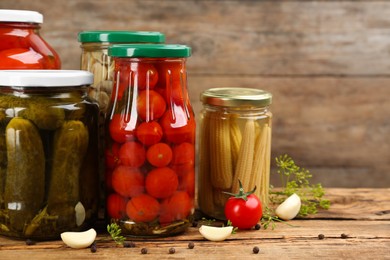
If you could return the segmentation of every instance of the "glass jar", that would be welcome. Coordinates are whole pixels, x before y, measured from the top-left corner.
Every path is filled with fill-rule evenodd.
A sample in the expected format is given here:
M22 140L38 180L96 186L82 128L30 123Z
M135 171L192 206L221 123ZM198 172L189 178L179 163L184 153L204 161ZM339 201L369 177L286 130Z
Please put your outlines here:
M272 115L269 109L272 99L272 95L262 90L247 88L215 88L204 91L201 95L202 104L199 149L198 190L198 204L201 211L208 216L225 221L224 208L226 201L230 196L223 192L238 193L240 180L245 191L251 191L256 187L255 193L261 201L264 209L268 203L270 164L271 136L271 123Z
M81 69L89 71L94 74L94 82L91 89L89 91L89 95L93 98L98 101L101 110L104 114L107 112L109 101L111 96L114 65L111 61L110 57L107 55L108 49L112 44L141 43L162 43L166 40L164 34L157 32L133 31L85 31L78 34L78 39L81 44L82 53L81 56Z
M0 12L0 70L11 69L61 69L61 62L59 56L55 51L40 35L40 26L43 22L43 15L35 11L17 10L10 10L2 9Z
M190 56L190 48L183 45L142 44L144 45L114 45L109 48L109 55L114 58L115 66L115 75L111 106L107 119L106 166L106 173L107 193L106 206L109 220L117 223L121 226L123 234L148 237L173 235L183 232L190 225L194 206L195 174L194 170L195 152L195 121L187 90L186 58Z
M93 74L83 71L45 70L2 70L0 76L0 234L17 238L31 238L39 240L58 239L60 234L65 231L79 231L90 228L97 216L98 200L98 178L96 161L98 160L97 123L99 109L97 103L90 100L87 94L87 87L93 82Z

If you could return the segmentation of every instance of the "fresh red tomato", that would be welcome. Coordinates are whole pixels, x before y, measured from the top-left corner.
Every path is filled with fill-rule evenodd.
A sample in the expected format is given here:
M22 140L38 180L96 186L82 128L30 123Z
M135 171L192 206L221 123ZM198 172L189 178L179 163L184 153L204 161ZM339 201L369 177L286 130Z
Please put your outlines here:
M151 121L149 122L144 122L140 124L136 130L136 135L139 141L145 145L148 146L158 143L161 139L163 135L163 132L161 127L160 124L155 121Z
M160 205L158 201L156 199L149 195L145 194L142 194L138 196L133 198L127 203L126 210L128 217L132 220L136 222L149 222L153 220L157 217L160 210Z
M244 192L240 181L240 190L238 194L235 194L227 200L224 211L226 219L230 220L233 226L242 229L249 229L256 225L260 220L262 216L262 206L260 201L258 197L253 193L256 188L250 192Z
M164 99L158 92L151 90L144 90L139 93L137 100L137 111L139 116L142 120L147 122L158 119L163 115L166 109L166 103Z
M177 189L178 185L178 176L173 170L168 167L164 167L160 168L156 168L150 171L147 176L145 182L146 189L149 194L154 197L160 199L167 198L171 196Z

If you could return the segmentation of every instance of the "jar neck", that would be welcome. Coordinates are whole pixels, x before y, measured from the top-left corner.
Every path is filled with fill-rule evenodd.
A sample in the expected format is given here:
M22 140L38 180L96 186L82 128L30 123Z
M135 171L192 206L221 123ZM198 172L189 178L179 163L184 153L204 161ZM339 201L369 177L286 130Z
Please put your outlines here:
M248 107L244 107L244 106L240 107L236 107L218 106L206 104L203 104L203 107L206 112L217 112L229 114L236 114L246 116L256 115L260 115L265 114L270 112L270 108L269 106L257 107L252 106Z
M40 24L36 23L20 22L0 22L0 28L12 28L24 30L38 30L41 28Z
M88 95L87 94L88 87L86 86L68 86L62 87L64 86L48 87L24 87L16 86L18 87L1 86L0 89L0 94L10 95L22 97L27 96L32 96L36 95L43 96L52 96L72 94L72 95L76 94L82 96Z

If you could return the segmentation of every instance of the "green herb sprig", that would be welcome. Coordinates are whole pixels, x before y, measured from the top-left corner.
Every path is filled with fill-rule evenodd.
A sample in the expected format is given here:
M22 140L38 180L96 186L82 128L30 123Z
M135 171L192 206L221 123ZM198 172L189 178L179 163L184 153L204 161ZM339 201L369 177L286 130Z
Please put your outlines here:
M319 208L328 209L330 206L330 201L323 198L325 192L321 184L310 184L310 179L313 177L307 169L299 167L289 155L283 155L275 158L278 169L277 172L281 179L282 187L282 191L274 191L272 185L270 191L270 200L272 205L279 205L290 196L295 193L301 198L301 207L298 216L302 217L311 214L316 214ZM261 221L265 230L270 226L273 230L276 226L276 222L281 222L290 225L276 216L273 208L265 207Z
M110 223L112 224L107 225L107 230L110 235L115 242L120 245L123 245L124 240L125 242L125 237L121 235L121 229L118 224L114 223Z
M282 155L275 159L278 168L277 173L280 175L283 191L273 191L271 188L270 195L271 202L275 204L279 204L294 193L295 193L300 197L302 205L298 216L305 216L317 213L319 208L328 209L330 205L330 201L323 198L325 191L320 183L314 185L310 184L310 179L313 177L307 169L297 166L291 157L287 155Z

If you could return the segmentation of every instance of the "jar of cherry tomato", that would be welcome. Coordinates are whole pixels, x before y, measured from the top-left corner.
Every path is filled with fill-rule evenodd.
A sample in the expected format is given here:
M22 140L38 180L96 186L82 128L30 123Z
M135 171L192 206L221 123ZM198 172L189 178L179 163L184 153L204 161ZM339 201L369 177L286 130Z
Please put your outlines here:
M40 35L40 26L43 22L43 15L35 11L19 10L10 10L2 9L0 12L0 70L11 69L61 69L61 62L59 56L55 51Z
M271 93L259 89L249 88L212 88L201 93L201 99L203 106L201 113L201 119L199 150L198 187L198 202L199 208L204 214L217 219L225 219L224 209L226 201L230 197L225 192L237 194L240 187L239 182L240 180L245 191L251 191L256 187L254 193L261 200L264 209L268 204L270 165L271 137L271 127L272 115L270 108L272 97Z
M115 43L117 44L150 43L164 43L165 39L164 34L157 32L135 31L84 31L79 33L78 39L81 44L82 53L81 56L81 69L89 71L94 74L94 82L89 91L89 95L93 98L98 101L101 111L105 114L107 111L110 97L111 97L114 66L113 62L111 62L111 58L107 55L108 47Z
M119 44L132 43L162 43L166 40L164 34L157 32L135 31L84 31L79 33L78 39L81 44L82 53L81 54L81 69L92 72L94 75L94 82L88 90L88 95L99 103L100 112L99 121L99 132L101 140L99 151L104 151L105 129L105 119L112 91L114 67L114 63L108 55L108 47L115 43ZM104 167L101 167L100 175L104 177ZM104 215L104 209L102 208L99 215ZM104 185L101 185L102 190L101 194L104 194ZM103 162L104 158L103 152L101 155ZM105 197L100 197L103 202Z
M109 48L109 55L114 58L115 66L115 75L110 110L107 118L108 136L106 144L106 176L108 196L106 202L107 213L111 221L117 222L125 234L137 236L167 236L183 232L190 224L194 207L195 176L194 171L195 149L195 121L187 90L186 58L190 56L191 48L182 45L143 44L145 45L114 45Z

